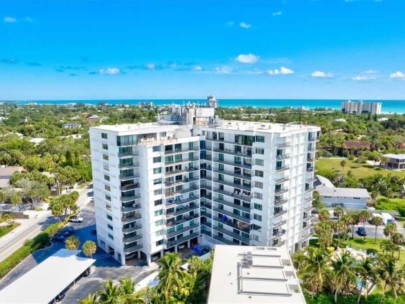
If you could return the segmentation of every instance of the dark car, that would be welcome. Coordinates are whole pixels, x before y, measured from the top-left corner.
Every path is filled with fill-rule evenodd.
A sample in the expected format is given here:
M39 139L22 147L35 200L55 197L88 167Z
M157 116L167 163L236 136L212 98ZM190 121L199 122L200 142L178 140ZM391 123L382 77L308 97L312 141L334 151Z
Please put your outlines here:
M55 235L53 238L54 241L58 241L63 242L67 239L67 236L63 234L60 233L60 234Z
M55 298L56 302L60 302L65 296L65 295L66 294L62 293L60 294Z
M358 235L361 236L367 236L367 233L365 228L363 227L358 227L357 232Z

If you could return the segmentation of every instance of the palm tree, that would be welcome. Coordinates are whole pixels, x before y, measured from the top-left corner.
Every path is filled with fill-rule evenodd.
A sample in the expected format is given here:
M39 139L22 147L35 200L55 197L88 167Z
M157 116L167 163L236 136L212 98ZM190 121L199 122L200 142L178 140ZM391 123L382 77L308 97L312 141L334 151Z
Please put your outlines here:
M369 281L374 282L376 282L377 278L377 275L375 267L375 259L370 257L367 257L362 259L358 262L357 269L357 275L361 282L361 286L360 288L358 300L357 302L360 303L363 288L365 288L365 299L367 303L367 300L369 287L368 285Z
M333 238L333 225L332 221L327 221L319 222L314 228L316 233L318 234L318 243L324 247L328 247L332 244Z
M391 236L392 243L396 245L398 250L398 259L400 259L400 255L401 245L403 245L404 241L404 237L402 233L396 232Z
M388 223L385 227L383 232L386 237L391 237L396 231L397 233L397 227L395 223L391 222L392 223Z
M336 216L338 219L339 221L341 218L345 213L345 209L342 206L338 206L334 208L333 212L334 216Z
M177 253L168 253L159 260L161 267L160 271L158 276L160 280L157 287L157 291L162 294L166 303L169 303L171 299L173 294L180 293L186 277L187 273L181 269L182 260Z
M99 292L98 294L99 298L99 301L104 304L120 304L121 300L120 298L121 296L121 290L119 286L114 284L112 280L110 279L104 283L104 290Z
M95 292L95 294L88 294L88 296L80 301L80 304L96 304L101 303L98 300L98 296Z
M363 227L365 228L365 224L368 219L369 219L371 215L369 214L371 213L366 210L364 210L360 212L358 216L359 216L359 222L363 223ZM364 236L364 240L365 238L367 236Z
M321 248L312 247L308 247L303 251L299 251L293 256L293 260L295 265L298 270L297 274L303 281L303 286L313 295L323 290L326 280L329 275L330 269L329 265L331 260L329 253L325 250Z
M330 214L328 210L327 209L323 209L321 210L320 210L318 215L319 221L324 222L322 221L326 221L330 219Z
M341 234L344 232L346 232L347 235L347 225L344 221L340 220L337 220L339 221L334 222L333 228L335 232L338 236L338 247L340 247Z
M384 223L382 218L378 216L373 216L370 221L371 224L375 226L375 244L376 242L377 236L377 232L378 226L382 226Z
M359 218L358 213L352 213L344 216L343 219L346 223L348 225L352 227L352 239L354 239L355 224L356 226L359 222Z
M76 250L78 249L80 245L80 241L76 236L72 235L65 241L65 245L66 249L71 250Z
M394 258L390 256L384 255L378 259L378 275L381 283L382 289L382 295L381 302L385 295L385 294L388 285L394 293L395 301L397 298L397 294L399 290L403 289L404 285L404 274L403 270L396 267L396 262Z
M355 269L355 260L348 251L344 251L337 259L333 260L331 265L332 267L332 272L330 277L331 279L332 287L334 290L334 300L337 304L337 297L340 291L351 282L355 282L356 278Z
M83 244L82 249L84 254L88 257L92 258L92 255L96 252L97 248L97 246L95 242L88 240Z

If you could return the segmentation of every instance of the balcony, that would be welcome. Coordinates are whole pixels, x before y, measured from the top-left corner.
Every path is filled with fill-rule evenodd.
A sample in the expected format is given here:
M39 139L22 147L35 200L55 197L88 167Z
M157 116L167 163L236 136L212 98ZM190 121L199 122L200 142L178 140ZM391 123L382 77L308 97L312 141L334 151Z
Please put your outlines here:
M166 225L166 226L170 228L178 225L183 224L192 220L199 218L199 214L195 214L191 215L185 215L181 217L183 218L178 219L174 219L172 218L167 220Z
M235 204L235 203L224 200L218 198L214 198L213 201L230 207L238 209L247 213L250 213L250 208L241 205Z
M283 241L275 240L274 242L273 240L272 246L280 247L281 246L285 245L286 241L284 239Z
M123 228L122 232L126 234L130 233L134 232L134 231L142 229L142 226L140 225L134 225L136 226L125 228Z
M136 245L130 246L125 248L124 251L127 254L132 253L141 249L142 249L142 244L138 244L140 245Z
M212 219L222 224L224 224L232 228L234 228L244 232L249 233L251 229L250 228L250 224L244 223L246 222L235 222L231 220L227 220L223 218L219 218L219 217L214 215Z
M230 176L239 178L247 180L251 180L252 176L250 175L245 174L241 174L229 171L222 170L218 170L214 169L215 172Z
M190 168L186 167L180 170L171 171L167 171L164 173L166 177L179 174L182 173L184 173L196 171L200 169L197 167L192 167Z
M284 143L277 143L277 147L280 148L286 148L291 146L291 144L286 142L282 142Z
M165 207L166 209L175 207L176 206L191 202L195 201L195 200L199 199L199 195L195 195L193 196L188 198L180 199L167 199L166 201L166 205Z
M164 154L167 155L182 153L197 152L199 152L199 148L185 148L187 149L172 150L168 150L164 151Z
M199 236L199 233L194 233L184 236L181 237L176 240L172 241L168 241L166 245L166 248L170 248L174 246L179 245L187 241L197 237Z
M249 238L247 238L243 236L240 234L236 233L232 231L227 230L219 226L214 226L214 229L233 238L237 239L242 242L249 244Z
M121 209L123 213L134 211L136 211L140 209L141 208L141 204L135 204L131 206L122 206Z
M177 207L175 211L167 212L166 211L166 216L170 216L171 217L179 215L196 209L200 207L196 204L190 204L189 206L185 207ZM172 208L175 208L173 205Z
M134 174L120 174L119 176L120 180L126 180L140 177L141 176L137 173L132 173Z
M139 183L132 183L134 184L121 185L120 189L122 190L120 191L125 191L132 190L138 188L139 188Z
M279 217L287 213L287 210L286 210L280 209L282 210L278 210L274 212L274 217Z
M282 226L286 224L288 222L285 220L283 220L278 222L274 224L273 223L273 228L277 228Z
M141 214L139 213L134 214L136 215L126 216L122 216L121 220L123 223L127 223L135 221L141 218Z
M278 230L275 234L273 231L273 239L278 239L282 237L282 236L286 234L286 230L284 229L280 229L282 230Z
M217 158L214 158L213 161L216 162L220 163L237 167L247 168L250 169L252 168L252 164L239 162L229 161L221 160Z
M249 218L234 213L226 210L214 207L213 210L216 212L220 213L229 217L231 217L240 221L242 221L248 224L250 224L250 215Z
M120 200L123 202L126 202L138 199L140 199L140 195L135 195L131 196L121 196Z
M142 238L142 234L137 234L139 235L131 236L124 236L123 242L125 243L123 244L128 244L136 241Z
M199 187L197 186L190 186L192 187L188 187L190 188L174 191L168 191L165 193L165 197L166 199L183 194L194 191L199 189Z
M249 141L244 141L246 142L240 141L237 142L233 141L226 141L223 139L215 138L217 139L215 139L211 137L206 137L206 140L209 141L213 141L223 143L235 145L239 145L252 146L253 142Z
M282 172L288 170L289 168L289 166L285 165L284 166L276 167L276 171L278 172Z
M251 196L249 195L237 194L239 193L227 191L217 188L212 191L223 194L233 198L241 199L241 200L250 202L251 200Z
M185 162L190 162L199 160L199 157L195 157L193 158L182 159L180 160L167 161L163 164L166 166L177 164Z
M274 205L275 207L280 206L288 202L288 200L286 199L275 199L274 201Z
M283 160L291 157L290 156L289 154L283 154L281 155L276 155L276 159L279 160Z
M179 180L169 181L165 182L165 186L169 187L172 186L183 184L199 180L199 177L195 177L193 178L186 178Z
M182 228L175 231L169 232L167 234L167 238L170 238L183 233L192 229L198 228L201 225L199 224L194 224Z
M305 191L307 192L311 192L315 190L315 188L313 187L308 187L310 188L306 188Z
M275 183L278 184L284 183L285 182L289 180L289 177L284 177L276 179L275 178Z
M288 192L288 188L284 187L286 188L276 189L275 188L275 193L276 195L280 195L284 193Z
M120 168L133 167L138 167L139 165L139 163L135 162L133 163L120 163L118 167Z
M139 155L138 151L126 151L124 152L118 152L118 157L133 156L139 156Z
M216 183L220 183L221 184L230 186L236 188L249 191L251 190L251 184L250 186L246 185L238 184L233 182L229 182L217 179L212 180Z
M239 152L233 151L229 149L215 149L214 147L213 151L215 152L227 154L237 156L246 157L251 158L252 157L252 153L246 152Z
M313 197L307 197L309 198L305 198L304 201L304 202L308 203L313 201Z

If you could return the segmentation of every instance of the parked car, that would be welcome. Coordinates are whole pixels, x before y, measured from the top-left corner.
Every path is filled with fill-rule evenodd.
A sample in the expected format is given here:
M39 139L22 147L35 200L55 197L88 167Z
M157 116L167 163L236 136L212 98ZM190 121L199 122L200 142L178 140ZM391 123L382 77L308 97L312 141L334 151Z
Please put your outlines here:
M83 218L78 216L72 216L69 220L69 222L76 223L81 223L83 222Z
M357 232L358 235L361 236L367 236L367 233L365 228L363 227L358 227Z
M55 235L53 238L54 241L64 242L67 238L68 236L62 233Z
M60 294L55 298L56 302L60 302L65 296L65 295L66 294L62 293Z

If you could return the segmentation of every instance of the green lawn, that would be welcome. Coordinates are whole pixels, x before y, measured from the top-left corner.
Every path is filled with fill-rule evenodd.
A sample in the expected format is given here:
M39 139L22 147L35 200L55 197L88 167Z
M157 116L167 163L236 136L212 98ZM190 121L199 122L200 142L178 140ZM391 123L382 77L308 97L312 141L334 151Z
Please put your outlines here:
M358 164L345 158L319 158L316 163L316 168L322 176L322 172L329 171L339 171L347 175L347 173L350 169L354 177L358 178L362 178L370 176L377 174L385 175L392 174L396 175L402 178L405 178L405 171L395 171L383 169L378 167L374 167L366 164ZM339 163L344 159L346 161L346 165L343 169Z
M21 224L17 223L13 223L12 225L0 226L0 238L10 232Z

